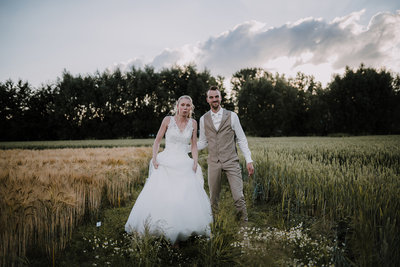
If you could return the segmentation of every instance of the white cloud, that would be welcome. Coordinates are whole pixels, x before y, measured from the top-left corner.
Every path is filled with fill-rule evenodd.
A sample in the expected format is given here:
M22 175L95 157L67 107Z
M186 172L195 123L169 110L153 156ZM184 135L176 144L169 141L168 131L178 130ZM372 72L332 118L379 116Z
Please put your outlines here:
M335 18L333 21L334 24L338 24L338 26L342 29L349 29L353 34L357 34L362 32L365 28L363 26L358 24L358 21L360 21L361 17L365 12L365 9L362 10L358 12L354 12L349 15L342 17Z
M395 72L400 72L400 11L393 13L377 13L370 21L368 25L361 25L359 20L366 11L362 10L327 22L321 19L307 18L275 28L267 28L265 24L257 21L248 21L238 25L232 29L198 44L188 45L175 49L166 49L146 64L152 65L157 69L171 66L175 64L182 65L194 62L199 68L207 68L215 75L222 75L228 78L235 72L245 67L261 67L273 72L293 76L299 71L316 76L317 80L325 84L331 80L332 74L342 72L345 66L358 67L362 61L367 66L376 68L385 67ZM123 69L135 64L144 65L142 61L135 60L119 66Z

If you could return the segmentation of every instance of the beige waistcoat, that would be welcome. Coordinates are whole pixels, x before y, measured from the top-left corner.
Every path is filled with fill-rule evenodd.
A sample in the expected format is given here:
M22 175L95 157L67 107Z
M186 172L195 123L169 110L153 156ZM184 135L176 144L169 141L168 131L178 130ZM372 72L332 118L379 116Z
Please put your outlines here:
M238 160L235 137L235 133L231 126L231 112L224 109L220 126L218 130L215 129L211 116L211 111L207 112L204 116L204 127L205 133L208 143L208 160L215 162L219 161L223 163L232 160Z

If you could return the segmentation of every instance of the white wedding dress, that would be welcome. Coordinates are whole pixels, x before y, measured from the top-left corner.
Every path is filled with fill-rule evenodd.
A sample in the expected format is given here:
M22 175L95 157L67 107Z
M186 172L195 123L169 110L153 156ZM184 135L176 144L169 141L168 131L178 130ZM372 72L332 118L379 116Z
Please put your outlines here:
M126 232L137 232L142 235L147 227L151 235L164 235L172 244L176 241L183 241L188 239L192 234L210 236L210 224L212 220L211 208L209 199L203 187L204 183L201 167L199 165L196 173L192 170L193 160L187 155L187 149L191 139L193 130L192 120L189 120L184 130L181 132L177 125L174 117L170 117L170 121L165 136L165 149L157 157L159 166L156 170L150 161L149 175L144 186L133 207L125 226Z

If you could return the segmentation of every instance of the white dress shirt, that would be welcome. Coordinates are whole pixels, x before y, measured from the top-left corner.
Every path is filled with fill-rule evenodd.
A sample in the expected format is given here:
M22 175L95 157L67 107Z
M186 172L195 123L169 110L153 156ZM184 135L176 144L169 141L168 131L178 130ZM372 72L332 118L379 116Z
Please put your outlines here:
M215 113L211 111L211 116L215 129L218 130L222 119L223 114L223 110L222 108L216 113Z
M242 128L238 117L235 112L231 112L231 128L235 131L236 139L240 149L245 157L246 163L250 163L254 161L251 158L251 153L248 147L247 139ZM208 142L205 134L204 125L204 114L200 119L200 134L199 139L197 143L198 150L202 150L208 146ZM221 123L223 112L223 107L217 113L211 112L211 117L216 130L218 130Z

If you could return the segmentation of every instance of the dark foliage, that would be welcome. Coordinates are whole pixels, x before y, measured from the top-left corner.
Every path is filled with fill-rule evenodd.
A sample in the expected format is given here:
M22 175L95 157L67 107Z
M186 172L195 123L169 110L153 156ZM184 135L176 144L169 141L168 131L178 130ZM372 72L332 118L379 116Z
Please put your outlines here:
M339 133L354 134L395 134L400 132L400 78L387 71L366 68L361 64L358 70L354 71L347 67L344 76L337 75L325 89L312 77L300 73L294 78L287 78L278 74L274 75L258 68L243 69L235 73L231 81L232 89L229 99L221 77L214 77L206 70L199 72L194 65L164 69L159 72L148 66L143 69L133 68L125 74L118 70L84 76L74 76L65 71L55 84L47 85L35 89L27 83L20 80L16 83L10 80L0 84L0 140L48 140L83 139L139 138L154 137L164 116L169 115L178 97L182 95L190 95L193 99L195 107L194 118L198 120L209 108L206 102L206 91L212 85L217 85L222 89L223 107L238 112L244 129L249 135L260 136L323 135Z

